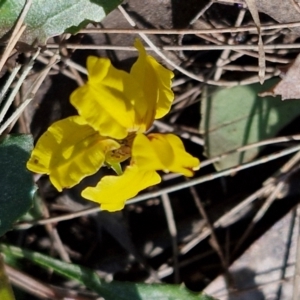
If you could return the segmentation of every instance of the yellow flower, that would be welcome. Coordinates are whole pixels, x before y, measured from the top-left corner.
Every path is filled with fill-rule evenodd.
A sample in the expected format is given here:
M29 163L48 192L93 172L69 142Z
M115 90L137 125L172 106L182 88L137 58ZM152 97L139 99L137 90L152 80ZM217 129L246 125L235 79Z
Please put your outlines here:
M82 191L82 197L101 204L101 210L115 211L123 208L126 200L133 197L140 191L148 187L159 183L161 179L156 171L175 172L188 176L192 176L194 170L199 168L199 160L186 152L180 139L173 134L145 133L151 126L154 120L162 117L169 112L174 96L171 90L171 80L174 74L162 66L152 57L147 55L141 41L135 40L135 46L139 52L139 57L132 67L130 73L114 68L109 59L90 56L87 61L88 79L86 84L78 88L71 94L70 101L78 111L79 115L60 120L51 125L38 141L27 164L28 169L37 173L48 174L53 185L60 191L64 188L69 188L79 183L84 177L94 174L104 165L110 166L119 174L115 176L104 176L95 187L88 187ZM131 157L130 162L123 173L119 164Z

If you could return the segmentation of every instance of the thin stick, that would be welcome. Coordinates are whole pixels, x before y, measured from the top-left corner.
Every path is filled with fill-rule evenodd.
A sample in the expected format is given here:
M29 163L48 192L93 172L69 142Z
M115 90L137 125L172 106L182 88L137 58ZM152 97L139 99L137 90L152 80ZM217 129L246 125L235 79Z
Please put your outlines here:
M259 57L258 61L259 69L259 74L260 82L262 85L265 79L265 69L266 65L265 52L262 37L261 30L261 26L260 19L257 7L255 0L245 0L245 1L253 19L256 26L257 26L258 38L258 51Z
M9 108L13 102L14 99L21 86L29 73L33 66L34 61L38 55L39 53L39 49L25 67L22 73L15 86L0 112L0 123L1 123ZM0 131L0 135L2 132L4 131Z
M70 56L69 55L69 51L61 44L67 39L68 39L70 34L63 34L61 38L60 37L60 41L59 45L61 46L60 49L60 53L62 54L61 58ZM77 82L78 86L82 86L84 85L84 81L81 77L76 69L69 65L68 66L68 67L71 72L75 78L76 82Z
M239 240L234 249L232 253L232 256L234 256L240 248L240 247L245 240L249 235L255 226L261 219L265 214L270 207L277 198L279 194L284 186L284 181L280 181L282 182L279 182L274 190L269 196L266 200L262 207L260 208L247 228L244 232L242 236Z
M242 26L240 27L214 28L212 29L150 29L128 28L93 28L83 29L78 33L92 33L123 34L139 34L139 33L160 35L189 34L203 34L226 33L235 33L251 31L257 33L257 26ZM292 22L290 23L285 23L266 25L261 25L261 30L283 29L290 28L300 27L300 22Z
M166 217L169 231L171 238L172 242L173 256L174 278L174 282L178 284L179 283L180 283L178 259L178 255L177 236L177 230L175 221L172 209L170 202L170 198L169 198L168 194L163 194L161 197Z
M238 71L245 72L243 71L253 72L257 72L259 69L260 68L256 66L244 65L246 66L232 65L225 65L221 67L223 68L221 69L228 71ZM273 67L266 67L266 72L271 73L273 73L277 70Z
M176 97L173 102L172 105L173 106L182 101L183 100L187 99L189 97L200 90L201 92L201 88L200 84L194 87L189 89L185 92L181 94L179 95L181 96Z
M207 10L211 7L214 2L213 0L210 0L212 1L208 1L210 2L206 4L196 15L190 22L189 24L191 25L195 23Z
M17 74L21 67L21 65L18 65L14 67L8 79L3 87L0 92L0 105L2 101L2 100L15 78Z
M271 280L271 281L259 284L257 284L248 288L244 288L237 291L229 291L229 294L227 290L225 292L223 288L223 290L219 291L212 295L210 296L217 297L218 300L228 300L228 296L234 296L236 299L237 295L243 294L243 293L255 290L261 290L264 286L273 285L276 283L285 283L291 280L292 278L292 276L287 276L281 279Z
M250 224L244 233L235 247L234 252L233 250L233 255L237 252L242 244L249 235L256 224L258 223L275 200L282 189L287 178L287 176L284 176L277 184L274 190L273 191L266 200L262 207L258 210ZM298 152L286 163L284 165L280 170L279 172L279 176L281 176L290 171L293 166L297 164L300 159L300 152ZM291 174L292 173L287 174L290 176Z
M162 53L158 54L158 52L163 51L193 51L222 50L226 50L226 49L235 51L238 50L249 50L258 51L259 47L258 45L230 45L226 44L214 45L183 45L175 46L171 45L161 46L155 46L151 41L152 46L145 46L146 51L153 51L162 58L164 58ZM127 51L137 51L136 47L130 46L122 46L106 44L103 45L87 44L82 45L69 43L64 45L67 49L86 50L104 50ZM293 44L268 44L263 46L265 50L290 49L300 49L300 43L295 43ZM51 43L46 45L48 49L55 49L59 48L59 45ZM175 64L173 62L170 63L168 58L167 62L171 65ZM155 51L153 47L156 47ZM284 61L290 61L289 59Z
M132 204L140 201L157 197L161 196L164 193L169 193L173 192L199 184L205 182L216 179L221 177L230 175L245 169L266 163L271 161L298 151L300 150L300 145L276 152L272 154L264 156L258 159L251 162L242 164L219 172L214 173L197 178L191 180L187 182L185 182L168 187L162 189L158 191L143 194L132 199L127 201L126 204Z
M1 71L4 65L15 45L16 44L23 33L26 27L24 24L20 29L15 35L11 37L10 43L8 43L6 48L3 54L0 59L0 69Z
M217 228L221 226L225 226L226 222L227 222L233 218L236 214L243 210L247 207L254 201L264 194L269 188L269 186L264 186L255 192L240 203L213 223L213 228ZM211 229L207 228L198 236L192 240L179 250L181 255L185 255L187 253L203 240L208 237L211 233Z
M276 144L274 143L288 142L300 140L300 135L290 135L292 136L287 136L279 137L268 139L250 144L234 149L212 158L206 160L201 163L201 168L202 168L213 163L217 162L231 154L235 153L236 152L243 152L250 149L258 147L262 147L267 145Z
M32 295L39 297L51 299L56 299L57 295L57 294L52 288L47 285L40 282L29 276L14 268L7 265L6 266L6 272L7 272L11 282L16 286L26 291Z
M60 237L56 227L53 226L53 224L45 224L45 228L49 235L55 249L58 253L62 261L64 261L70 263L71 261L69 255L66 250ZM40 209L42 213L44 218L49 218L50 216L48 208L45 203L43 198L41 201L41 207Z
M214 227L209 218L204 207L200 198L195 188L194 187L190 187L190 191L192 195L200 214L206 222L206 224L210 230L212 239L213 248L217 253L220 259L223 268L226 275L228 272L228 266L226 260L219 242L214 230Z
M6 272L4 267L4 263L2 255L0 255L0 298L4 300L15 300L14 294Z
M17 119L34 97L37 91L52 67L58 60L58 56L54 56L50 59L49 64L41 73L40 75L33 84L31 88L26 94L24 97L25 100L21 103L14 113L7 120L0 128L0 133L1 135L5 129L12 123Z
M237 166L218 172L210 174L197 178L191 180L187 182L180 183L169 187L164 188L154 192L145 193L132 199L127 201L126 204L131 204L150 199L159 197L164 194L174 192L183 189L212 180L225 176L237 173L237 172L254 166L263 164L298 151L300 150L300 145L298 145L260 158L254 161ZM14 228L17 229L27 229L34 225L41 225L49 223L56 222L64 221L76 218L85 215L101 211L99 207L94 207L85 210L74 213L51 218L42 220L37 220L30 222L24 222L16 224Z
M229 3L229 5L235 5L233 4L238 3L244 5L244 0L214 0L214 2L223 4L224 3Z
M61 70L61 68L59 66L55 65L54 64L53 69L56 71L60 72L64 75L73 80L75 80L75 76L69 71L64 69ZM37 58L37 60L41 62L45 65L48 65L49 63L49 59L44 57L40 55Z
M216 63L216 68L214 76L214 80L218 81L219 80L220 80L223 70L222 65L223 61L227 60L229 56L231 50L229 49L225 50L224 49L220 56ZM239 13L237 19L235 23L235 27L240 27L241 23L242 24L244 17L246 13L246 9L242 9ZM228 41L228 42L231 46L234 42L234 39L235 35L233 35Z
M199 145L204 145L204 140L201 138L195 135L193 135L187 132L176 132L178 133L176 134L185 139L188 139L193 142ZM165 132L171 132L175 131L175 128L172 126L162 122L162 121L155 120L154 123L154 125L161 129L160 130L160 131Z
M85 75L88 75L87 69L84 67L76 63L70 59L69 58L67 59L61 56L57 53L53 53L53 52L49 50L45 50L43 53L50 56L51 57L55 55L57 56L57 59L61 60L63 62L68 66L72 67L78 71Z
M183 74L191 78L201 82L205 82L209 84L220 86L224 86L224 82L219 81L217 82L213 80L206 79L204 76L198 75L198 76L186 70L179 66L171 60L166 57L152 42L144 33L140 33L139 35L152 49L155 53L163 59L170 65L174 68L181 72ZM135 23L122 6L117 7L119 8L119 9L122 13L131 26L136 27ZM228 86L233 86L239 84L241 84L241 82L232 82L225 84Z
M1 58L0 59L0 71L10 54L12 50L16 44L23 33L26 27L26 25L22 25L25 18L29 10L32 3L32 0L26 0L26 2L16 23L13 31L7 45L5 50Z
M294 275L293 282L293 296L292 300L299 300L300 298L300 204L298 204L297 209L298 228L297 239L297 243L296 262Z
M95 295L93 294L85 296L83 295L79 295L78 291L74 290L70 290L70 288L66 289L53 286L44 283L6 264L5 269L7 273L12 284L16 286L30 294L43 299L54 299L85 300L100 299ZM0 300L5 300L4 298Z

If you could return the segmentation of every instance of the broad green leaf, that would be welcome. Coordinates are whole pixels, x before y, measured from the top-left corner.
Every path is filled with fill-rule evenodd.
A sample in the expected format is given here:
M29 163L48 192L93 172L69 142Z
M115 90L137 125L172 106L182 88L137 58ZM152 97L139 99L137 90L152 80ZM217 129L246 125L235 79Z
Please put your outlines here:
M31 135L11 135L5 137L0 143L0 168L1 172L0 181L0 236L12 228L13 223L29 210L32 204L32 199L36 189L35 185L34 185L31 173L26 168L26 163L29 158L33 145L33 141Z
M32 4L24 22L27 26L26 30L21 39L21 41L30 44L36 40L40 43L45 43L46 39L53 36L58 35L69 29L68 32L74 33L84 26L90 21L99 22L110 12L120 4L123 0L62 0L58 1L40 0L32 0ZM0 38L2 37L11 30L25 4L25 0L0 0Z
M201 109L202 117L200 128L200 133L204 135L205 139L205 153L208 159L239 147L273 137L285 126L291 122L294 118L300 115L300 102L296 100L285 101L281 101L280 97L259 97L258 93L269 89L276 84L278 80L273 79L266 82L263 86L256 84L245 86L238 86L231 88L208 89L208 97L202 100L202 105ZM253 148L244 152L234 153L214 164L219 171L251 160L258 154L259 148Z
M193 293L184 287L179 285L163 284L147 284L139 283L121 282L113 281L108 283L100 279L96 273L90 269L73 264L69 264L64 262L39 253L26 250L17 247L0 244L0 249L5 255L7 257L11 256L28 259L41 266L51 268L56 272L70 279L76 280L84 285L88 288L96 292L107 300L155 300L159 299L170 300L214 300L211 297L197 293Z

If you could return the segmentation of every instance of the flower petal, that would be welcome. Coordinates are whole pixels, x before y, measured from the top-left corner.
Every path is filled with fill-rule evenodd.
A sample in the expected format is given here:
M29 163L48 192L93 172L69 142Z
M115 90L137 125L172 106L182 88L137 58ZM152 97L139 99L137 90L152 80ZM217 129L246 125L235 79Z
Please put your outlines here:
M120 176L106 176L102 178L96 187L89 187L82 191L82 196L85 198L98 203L101 204L101 210L116 211L123 209L126 201L127 200L137 195L138 192L148 187L159 183L161 180L160 176L153 170L149 171L141 171L136 165L132 165L127 167L124 173Z
M143 92L140 86L129 74L124 71L116 69L111 63L109 59L90 56L87 61L87 66L89 75L88 82L84 85L78 88L71 94L70 101L76 108L81 116L87 120L88 124L98 131L104 136L109 136L116 139L122 139L126 137L128 131L132 131L136 129L136 114L132 104L134 102L139 102L143 97Z
M109 59L90 56L87 61L87 65L89 76L87 84L76 89L71 95L70 101L93 128L105 136L109 136L116 139L124 139L129 131L145 132L152 124L154 119L163 117L170 109L174 96L171 87L171 81L173 73L161 65L152 57L147 54L141 42L136 39L135 46L139 52L139 56L137 60L133 65L129 74L121 70L114 68Z
M182 174L186 176L193 176L193 171L199 168L200 164L199 160L186 152L182 141L176 136L172 134L162 134L154 133L147 136L139 133L134 140L132 151L132 159L133 163L137 164L140 169L145 170L162 170L166 172L173 172Z
M174 76L173 72L167 69L157 62L154 58L147 54L140 40L136 38L134 46L139 50L139 56L137 60L133 65L129 74L134 77L141 87L144 93L144 97L143 101L135 102L134 105L135 109L143 120L148 130L152 124L154 119L158 119L161 118L168 113L174 98L174 95L171 89L171 80Z
M120 146L116 141L102 137L93 128L89 126L83 118L79 116L74 116L58 121L51 125L45 133L41 136L36 145L27 164L27 168L33 172L50 175L50 179L53 185L60 191L66 187L71 187L78 183L86 176L93 174L99 170L103 163L107 152Z

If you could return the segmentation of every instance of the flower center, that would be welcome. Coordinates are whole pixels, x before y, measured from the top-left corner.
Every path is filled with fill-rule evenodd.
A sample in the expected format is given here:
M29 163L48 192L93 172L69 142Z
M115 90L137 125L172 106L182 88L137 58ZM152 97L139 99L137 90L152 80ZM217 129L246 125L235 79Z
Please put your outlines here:
M124 161L131 157L131 150L134 138L135 138L136 134L135 132L131 132L133 133L129 133L127 137L125 139L121 140L116 140L121 146L117 149L109 151L106 155L106 157L105 161L110 164L115 163L119 163Z

